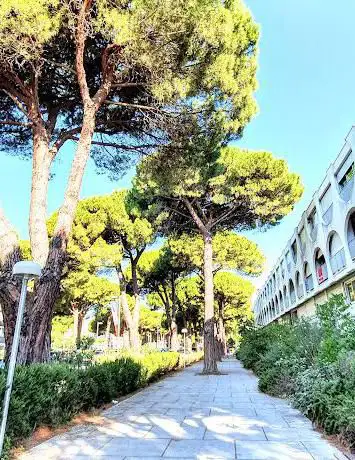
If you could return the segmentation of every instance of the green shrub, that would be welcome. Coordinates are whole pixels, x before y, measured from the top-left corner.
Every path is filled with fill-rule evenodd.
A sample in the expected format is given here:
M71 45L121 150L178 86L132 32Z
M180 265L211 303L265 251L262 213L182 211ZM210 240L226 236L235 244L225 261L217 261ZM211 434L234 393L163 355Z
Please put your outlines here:
M328 302L317 307L317 318L319 319L322 335L319 351L319 359L324 363L328 363L336 361L341 352L355 350L355 321L349 311L349 306L346 304L342 295L334 295Z
M330 434L337 434L355 449L355 319L351 316L342 296L333 296L326 304L317 307L316 319L305 319L290 323L272 324L261 329L250 329L244 333L237 356L241 359L245 367L253 369L259 377L259 388L273 395L285 397L290 397L295 407L299 409L314 422Z

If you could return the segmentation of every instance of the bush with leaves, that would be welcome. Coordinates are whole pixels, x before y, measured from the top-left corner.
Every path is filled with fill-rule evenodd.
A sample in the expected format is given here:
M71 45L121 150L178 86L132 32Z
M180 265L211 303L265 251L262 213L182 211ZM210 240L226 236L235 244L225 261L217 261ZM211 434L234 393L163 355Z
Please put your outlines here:
M253 369L259 377L259 388L273 395L290 397L294 405L319 426L324 428L327 433L339 435L350 447L355 448L355 318L350 314L349 309L342 296L337 295L330 298L328 302L317 307L316 318L299 320L293 323L287 322L272 324L261 329L250 328L244 332L238 355L245 367Z

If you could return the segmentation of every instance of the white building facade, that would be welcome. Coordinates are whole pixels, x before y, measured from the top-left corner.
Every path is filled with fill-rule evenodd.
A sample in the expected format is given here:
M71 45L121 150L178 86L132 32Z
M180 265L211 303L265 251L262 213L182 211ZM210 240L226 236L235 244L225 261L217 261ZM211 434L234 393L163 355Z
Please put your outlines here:
M253 307L256 324L262 326L288 316L309 316L315 313L316 306L325 302L331 294L342 293L349 302L355 304L355 188L354 184L355 140L355 127L353 127L346 138L345 143L338 156L328 169L324 181L315 193L311 202L303 214L301 220L274 267L262 289L260 289Z

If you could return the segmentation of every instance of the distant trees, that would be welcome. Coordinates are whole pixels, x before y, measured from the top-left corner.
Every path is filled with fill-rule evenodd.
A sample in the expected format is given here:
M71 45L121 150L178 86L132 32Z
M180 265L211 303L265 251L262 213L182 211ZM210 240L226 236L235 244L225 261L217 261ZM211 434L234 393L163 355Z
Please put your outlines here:
M138 266L138 270L145 290L150 293L154 292L159 298L163 307L164 307L170 334L170 347L174 350L178 350L178 339L177 320L178 306L177 287L180 279L190 273L192 268L187 257L177 257L172 249L169 240L157 251L147 252Z
M62 274L66 261L66 251L79 197L82 180L91 149L99 167L116 176L139 153L149 153L158 146L168 144L190 121L191 117L200 115L201 129L206 115L231 137L238 137L255 111L253 92L256 86L256 49L258 30L250 14L240 0L202 2L195 0L188 2L168 0L154 1L137 0L121 3L96 0L61 1L53 0L8 0L0 4L0 137L3 150L32 158L32 181L30 203L29 233L33 259L43 265L43 275L35 284L33 297L29 298L18 358L21 363L46 361L49 357L51 320L54 306L58 298ZM11 345L19 296L19 283L11 277L12 265L22 258L17 235L4 213L0 209L0 298L3 309L7 352ZM53 165L63 145L69 141L77 143L62 205L51 238L47 230L47 191Z
M290 211L301 196L303 190L298 176L289 172L285 161L276 159L268 152L254 152L231 147L222 147L219 141L211 137L207 139L199 135L198 121L191 136L182 138L177 142L162 148L154 154L142 161L138 168L134 188L137 197L148 209L153 206L169 215L165 229L165 234L187 232L200 234L203 241L203 267L205 310L204 334L205 354L204 373L217 373L217 354L215 342L213 271L213 236L222 231L235 230L244 230L275 225Z
M120 264L123 256L123 251L120 245L109 245L103 238L106 228L106 215L103 211L101 204L102 197L92 197L79 202L76 212L68 245L65 268L61 280L60 302L63 310L68 309L74 318L74 325L76 345L80 346L83 319L90 308L94 306L103 308L111 301L119 296L119 286L105 278L98 275L99 270L106 265L114 266ZM50 236L56 224L58 213L54 213L48 221L47 225Z
M251 298L255 289L251 281L236 275L236 273L219 271L214 277L214 290L216 323L217 327L217 350L222 358L226 354L227 348L227 333L231 333L232 337L236 335L243 324L252 317L251 304Z

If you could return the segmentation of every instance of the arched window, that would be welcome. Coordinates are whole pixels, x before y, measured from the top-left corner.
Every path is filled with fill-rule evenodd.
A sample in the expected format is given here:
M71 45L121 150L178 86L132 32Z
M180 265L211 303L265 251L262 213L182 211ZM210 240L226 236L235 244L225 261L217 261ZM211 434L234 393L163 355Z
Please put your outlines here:
M279 303L277 296L275 298L275 314L278 315L279 315L280 312Z
M353 211L349 218L347 232L347 236L349 249L352 259L355 259L355 211Z
M319 284L323 283L324 281L328 279L328 273L326 261L324 256L321 250L317 248L315 255L315 266L317 279Z
M306 290L307 293L313 290L314 286L313 282L313 278L310 265L306 261L304 268L304 274Z
M285 285L283 290L284 296L283 294L284 302L284 306L285 310L287 310L289 306L289 301L287 293L287 289Z
M290 299L291 305L295 303L296 301L296 296L294 284L292 280L290 278L289 285Z
M279 298L280 312L281 314L284 310L284 301L283 296L281 291L279 291Z
M333 274L340 272L346 265L345 260L345 255L341 240L337 233L333 233L329 240L329 250L330 262Z
M304 293L302 281L299 271L298 273L297 271L296 276L296 286L297 296L299 299L303 297Z

